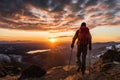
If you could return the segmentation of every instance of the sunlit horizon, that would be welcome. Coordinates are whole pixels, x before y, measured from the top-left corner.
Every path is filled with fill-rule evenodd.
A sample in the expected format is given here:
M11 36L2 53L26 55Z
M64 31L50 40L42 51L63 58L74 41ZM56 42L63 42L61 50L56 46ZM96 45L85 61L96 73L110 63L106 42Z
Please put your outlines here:
M0 29L1 34L0 35L0 41L27 41L42 42L49 42L53 43L58 42L69 42L71 41L73 36L74 36L76 30L66 32L50 33L46 31L26 31L20 30L22 31L14 30L4 29ZM119 42L120 40L120 28L118 27L107 27L101 26L103 27L99 26L101 27L96 27L90 30L90 31L92 35L92 41L95 42L108 42L112 41ZM61 36L63 37L60 37Z

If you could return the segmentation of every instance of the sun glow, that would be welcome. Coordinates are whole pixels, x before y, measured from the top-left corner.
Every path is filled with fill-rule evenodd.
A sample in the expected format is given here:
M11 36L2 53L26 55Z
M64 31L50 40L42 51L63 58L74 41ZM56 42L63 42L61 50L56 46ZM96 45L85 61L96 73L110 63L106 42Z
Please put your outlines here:
M51 43L55 43L57 40L55 38L51 38L49 40Z

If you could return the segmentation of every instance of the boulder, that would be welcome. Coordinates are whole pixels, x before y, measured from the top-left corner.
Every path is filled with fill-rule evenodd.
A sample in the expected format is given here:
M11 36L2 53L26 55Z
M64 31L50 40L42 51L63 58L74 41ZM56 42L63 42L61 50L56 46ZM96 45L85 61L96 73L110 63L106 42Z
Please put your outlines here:
M96 71L105 71L110 69L114 66L117 65L113 62L118 62L119 64L120 60L120 52L119 52L115 50L109 50L106 52L102 55L101 55L99 59L93 66Z
M46 70L41 68L41 67L35 65L31 65L31 66L24 70L23 71L19 79L17 80L21 80L29 78L39 78L46 74Z
M6 69L7 74L12 76L19 75L21 72L21 68L20 67L12 66L5 66L5 71Z
M4 67L0 65L0 78L3 77L5 77L7 75L6 71Z

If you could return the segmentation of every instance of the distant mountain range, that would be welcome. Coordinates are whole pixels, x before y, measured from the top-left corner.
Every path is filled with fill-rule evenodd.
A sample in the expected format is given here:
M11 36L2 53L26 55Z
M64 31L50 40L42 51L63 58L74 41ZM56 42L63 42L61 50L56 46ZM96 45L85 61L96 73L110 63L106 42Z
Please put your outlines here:
M45 67L45 68L49 68L57 66L64 65L68 64L69 60L69 57L71 53L70 50L71 50L70 45L70 43L63 43L56 45L53 47L50 46L50 45L42 43L28 43L18 42L20 43L16 43L2 44L0 46L0 54L7 55L9 57L8 55L14 56L15 55L21 56L21 61L26 62L30 64L38 64ZM109 49L107 48L111 48L111 46L115 45L119 48L120 47L120 43L118 42L106 42L102 43L93 43L92 48L93 48L91 52L91 59L93 64L96 60L98 60L100 55L101 55L107 50ZM75 48L73 50L71 64L75 64L76 62L76 45ZM44 52L38 52L33 54L29 54L26 52L30 51L39 50L43 50L46 49L50 49L50 51ZM88 60L88 55L87 58Z

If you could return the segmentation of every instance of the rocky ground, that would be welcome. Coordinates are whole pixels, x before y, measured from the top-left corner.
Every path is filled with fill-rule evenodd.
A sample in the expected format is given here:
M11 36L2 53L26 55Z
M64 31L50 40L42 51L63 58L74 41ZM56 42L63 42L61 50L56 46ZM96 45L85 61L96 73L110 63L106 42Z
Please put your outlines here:
M39 78L39 76L37 79L36 77L34 78L21 79L24 80L120 80L120 52L116 50L108 50L108 51L103 54L105 55L100 56L99 60L95 63L92 66L91 64L91 68L87 67L86 74L84 75L81 74L81 72L76 72L76 67L77 69L76 65L75 65L67 66L69 65L64 66L60 66L52 68L48 70L47 71L45 75ZM18 80L18 78L19 78L21 74L17 75L8 75L4 77L1 77L0 80Z

